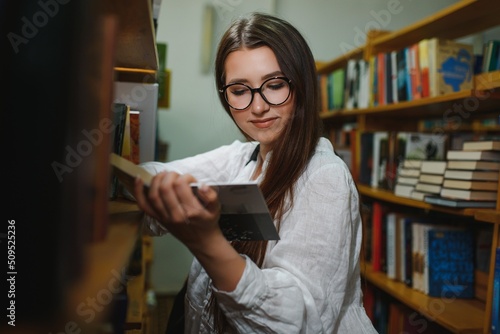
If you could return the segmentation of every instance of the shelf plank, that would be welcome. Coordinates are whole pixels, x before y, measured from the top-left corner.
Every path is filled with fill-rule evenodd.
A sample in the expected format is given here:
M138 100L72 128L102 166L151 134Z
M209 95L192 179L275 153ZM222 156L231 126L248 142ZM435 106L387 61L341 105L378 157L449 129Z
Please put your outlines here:
M385 117L389 116L399 118L418 117L418 118L435 116L436 117L445 117L458 116L478 112L485 112L498 108L498 104L500 100L500 93L495 91L487 92L471 90L462 91L439 96L378 106L368 108L358 109L327 111L320 112L321 119L338 118L343 118L364 115L372 117Z
M449 208L444 206L434 205L421 201L403 197L397 196L391 191L381 189L373 188L369 186L361 184L357 184L358 191L363 196L407 207L411 207L425 210L441 212L458 216L469 217L473 217L480 221L496 223L500 216L495 216L494 212L498 215L497 211L472 208L462 208L464 209ZM482 219L477 219L476 217L480 217Z
M500 211L496 210L477 210L474 214L474 218L479 221L492 223L495 224L500 224Z
M116 207L110 214L110 220L106 239L100 242L93 243L87 246L85 250L85 264L83 272L84 274L79 281L69 288L68 306L68 310L78 310L82 303L86 303L89 298L100 298L100 295L108 295L102 290L111 289L116 290L118 285L120 276L127 265L138 236L142 212L135 210L131 206L126 210L121 212ZM70 313L71 318L79 319L82 317ZM100 312L103 314L95 314L101 319L105 316L105 312Z
M426 317L434 321L454 333L482 333L483 329L483 322L485 314L485 304L477 300L442 298L438 298L430 297L414 289L407 286L403 283L390 279L383 273L373 271L369 263L361 263L361 275L368 281L387 293Z

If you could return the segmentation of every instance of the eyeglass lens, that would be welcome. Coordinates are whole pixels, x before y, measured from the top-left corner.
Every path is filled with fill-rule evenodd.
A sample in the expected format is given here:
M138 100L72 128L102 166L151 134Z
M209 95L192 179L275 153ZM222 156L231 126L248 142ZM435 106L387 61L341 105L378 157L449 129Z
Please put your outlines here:
M290 92L290 87L288 81L283 78L272 78L265 81L257 91L258 91L266 102L273 105L278 105L283 103L288 99ZM246 109L252 102L254 94L249 86L242 84L232 84L226 88L225 97L229 105L235 109Z

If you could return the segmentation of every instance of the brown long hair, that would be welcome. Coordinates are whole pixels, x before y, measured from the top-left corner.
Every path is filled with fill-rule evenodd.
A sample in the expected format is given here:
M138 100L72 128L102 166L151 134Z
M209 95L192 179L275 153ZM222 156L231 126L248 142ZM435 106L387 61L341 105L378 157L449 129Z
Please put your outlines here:
M272 153L268 166L260 186L272 215L279 227L283 215L289 207L286 207L287 199L292 207L294 185L306 167L314 151L322 131L319 115L319 95L316 69L313 55L306 41L297 29L286 21L275 16L259 13L253 13L248 16L235 20L222 37L217 50L215 65L215 78L217 90L221 90L225 83L226 76L225 69L225 60L231 52L245 48L253 49L258 47L267 46L274 52L281 70L286 77L291 80L291 87L295 104L294 113L279 139L273 146ZM261 267L263 263L267 242L245 241L239 241L232 244L239 253L245 254ZM228 323L213 297L210 303L214 318L216 328L220 334ZM219 98L227 113L231 116L230 108L223 95L219 93Z

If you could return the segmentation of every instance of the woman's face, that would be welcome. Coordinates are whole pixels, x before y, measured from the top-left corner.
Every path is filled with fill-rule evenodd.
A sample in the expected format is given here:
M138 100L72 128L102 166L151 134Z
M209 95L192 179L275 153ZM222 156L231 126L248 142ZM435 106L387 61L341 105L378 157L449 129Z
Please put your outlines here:
M252 102L249 106L242 110L238 110L230 108L231 113L236 123L243 132L261 144L261 150L268 151L272 143L277 140L291 118L294 110L294 101L292 93L283 104L277 105L272 105L266 102L259 93L254 93ZM226 81L225 85L236 83L241 83L253 88L259 88L268 79L274 77L283 77L274 52L268 46L263 46L255 49L243 49L230 53L225 62ZM280 88L284 81L272 81L266 82L264 94L270 101L273 97L273 94L280 94L276 92L287 88ZM240 93L237 89L226 93L236 96ZM277 103L274 100L269 102Z

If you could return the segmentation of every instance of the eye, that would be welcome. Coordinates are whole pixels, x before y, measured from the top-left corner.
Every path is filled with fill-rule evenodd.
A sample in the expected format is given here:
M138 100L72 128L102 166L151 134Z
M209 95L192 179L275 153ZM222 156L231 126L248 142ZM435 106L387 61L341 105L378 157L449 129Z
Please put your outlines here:
M266 82L265 88L267 89L274 90L278 90L282 89L286 86L286 82L282 80L273 80L267 83Z
M249 92L248 88L242 85L233 85L227 88L230 94L237 96L241 96Z

